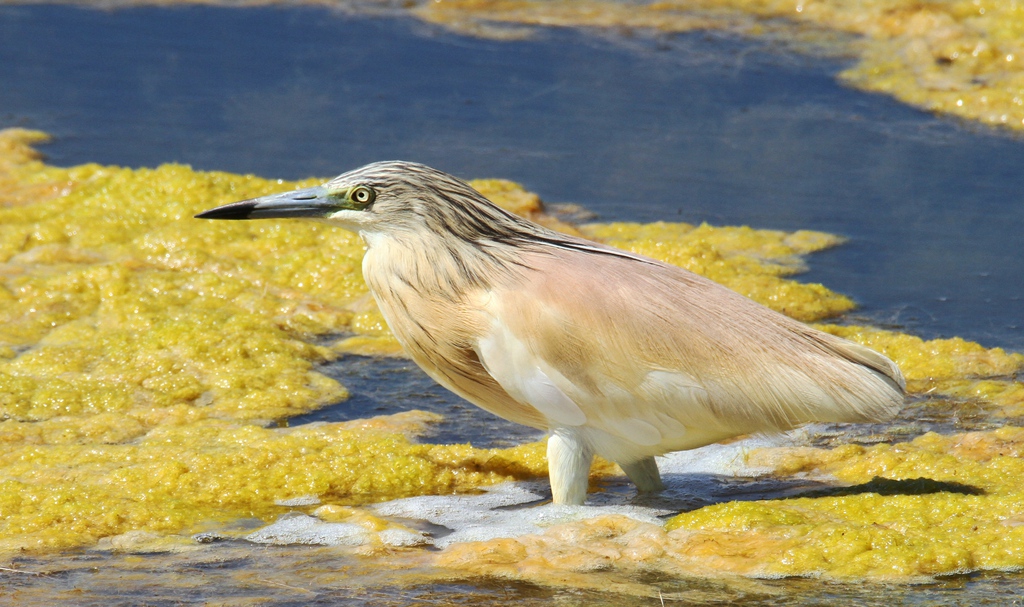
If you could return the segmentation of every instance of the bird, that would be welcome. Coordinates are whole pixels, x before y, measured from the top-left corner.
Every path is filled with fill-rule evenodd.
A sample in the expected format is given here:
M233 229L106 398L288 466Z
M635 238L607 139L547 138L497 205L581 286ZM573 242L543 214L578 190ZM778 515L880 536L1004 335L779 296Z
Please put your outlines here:
M807 422L876 422L892 418L903 405L906 383L897 365L879 352L803 324L681 267L542 227L496 206L462 180L420 163L384 160L347 172L324 184L223 205L198 214L196 218L230 220L306 218L358 233L367 247L362 263L363 277L390 329L411 359L439 384L493 415L548 432L547 455L552 501L557 504L582 505L587 497L589 471L595 454L617 463L641 494L664 490L655 457L749 434L784 432ZM638 203L625 191L623 203Z

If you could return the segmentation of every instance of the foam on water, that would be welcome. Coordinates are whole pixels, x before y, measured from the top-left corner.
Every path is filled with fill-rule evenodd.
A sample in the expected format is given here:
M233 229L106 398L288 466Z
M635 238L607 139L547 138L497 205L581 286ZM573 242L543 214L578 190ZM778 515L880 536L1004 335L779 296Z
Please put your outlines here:
M680 475L709 474L725 476L750 477L764 476L772 472L771 468L763 466L752 466L747 461L747 455L754 449L785 446L790 446L800 442L806 442L807 428L803 427L784 434L758 435L727 443L717 443L696 449L670 453L656 459L662 475Z
M250 534L245 539L254 543L280 545L303 544L307 545L358 546L369 544L379 541L390 546L412 546L430 543L430 539L421 533L412 530L400 528L389 528L379 531L373 530L357 524L340 522L326 522L314 517L299 513L290 513L281 517L277 521Z
M270 525L262 528L246 537L249 542L280 545L293 544L330 545L361 545L371 542L370 532L358 525L349 523L329 523L308 515L293 513L289 513Z
M642 521L660 524L658 516L669 512L629 505L596 506L568 506L548 503L532 505L546 498L542 483L513 482L494 486L481 495L458 496L425 496L402 499L374 506L376 513L383 516L421 520L450 529L451 533L434 539L434 545L440 548L456 543L514 537L541 532L545 527L611 514L618 514Z

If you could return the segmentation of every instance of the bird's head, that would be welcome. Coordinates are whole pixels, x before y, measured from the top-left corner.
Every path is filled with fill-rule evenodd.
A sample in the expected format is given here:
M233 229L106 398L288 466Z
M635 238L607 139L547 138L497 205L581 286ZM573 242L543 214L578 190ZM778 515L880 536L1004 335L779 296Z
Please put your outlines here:
M456 235L471 240L480 238L501 239L501 235L508 232L521 233L521 220L493 205L466 183L445 173L420 164L400 161L385 161L371 164L341 175L323 185L246 200L218 207L198 214L197 218L222 219L306 218L321 221L367 235L423 231Z

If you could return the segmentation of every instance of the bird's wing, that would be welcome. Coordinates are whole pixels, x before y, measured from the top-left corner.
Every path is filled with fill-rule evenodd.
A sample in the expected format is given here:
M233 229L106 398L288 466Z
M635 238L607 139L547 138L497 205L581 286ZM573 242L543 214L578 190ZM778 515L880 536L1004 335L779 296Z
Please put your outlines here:
M740 433L788 428L807 421L856 421L888 417L902 400L889 360L860 346L820 332L771 311L708 280L681 269L654 262L596 252L556 249L525 254L523 262L531 268L524 281L491 296L486 311L492 324L478 342L477 353L485 369L514 399L531 404L557 426L589 426L656 452L688 448Z
M523 342L503 323L493 322L489 332L478 343L478 355L485 369L511 397L518 401L531 404L556 426L580 426L587 423L587 416L575 401L564 392L562 387L571 383L556 369L544 361L537 360L528 344Z

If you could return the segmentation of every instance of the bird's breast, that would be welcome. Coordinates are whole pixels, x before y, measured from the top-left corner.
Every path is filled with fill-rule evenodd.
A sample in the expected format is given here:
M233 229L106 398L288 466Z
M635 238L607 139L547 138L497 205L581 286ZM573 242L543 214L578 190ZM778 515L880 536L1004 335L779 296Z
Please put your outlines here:
M421 280L422 264L410 263L399 255L382 260L379 252L371 248L363 262L364 278L391 330L407 354L434 380L477 406L506 419L528 426L545 429L548 421L536 409L511 397L485 370L477 353L477 347L488 322L484 310L491 294L485 289L467 286L461 290L442 288L449 281L434 278Z

